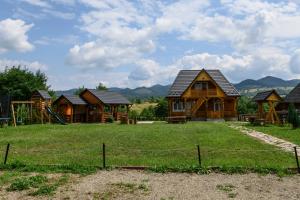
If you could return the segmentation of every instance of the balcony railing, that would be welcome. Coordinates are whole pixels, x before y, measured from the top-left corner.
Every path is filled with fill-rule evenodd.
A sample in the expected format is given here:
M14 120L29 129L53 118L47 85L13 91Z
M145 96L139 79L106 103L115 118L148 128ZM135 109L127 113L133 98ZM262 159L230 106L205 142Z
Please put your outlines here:
M194 96L215 96L217 95L217 91L216 89L212 89L202 90L194 89L191 91L191 95Z

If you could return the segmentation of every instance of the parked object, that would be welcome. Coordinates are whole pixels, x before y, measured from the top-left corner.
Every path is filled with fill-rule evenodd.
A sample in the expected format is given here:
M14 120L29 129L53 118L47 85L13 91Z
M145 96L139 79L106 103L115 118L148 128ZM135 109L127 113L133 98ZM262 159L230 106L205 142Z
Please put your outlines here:
M275 109L275 105L279 102L283 100L282 99L278 93L277 94L276 90L269 90L271 91L266 91L258 93L257 94L253 99L258 105L258 109L256 117L256 120L260 122L261 123L269 123L276 124L280 123L280 121L277 113ZM264 106L266 103L268 106L268 111L266 112L265 113Z
M237 100L240 95L236 89L224 76L219 70L207 70L203 69L201 70L181 70L177 76L171 88L167 97L168 101L169 115L169 121L171 122L178 119L183 119L186 117L187 120L221 120L219 119L232 120L237 119Z

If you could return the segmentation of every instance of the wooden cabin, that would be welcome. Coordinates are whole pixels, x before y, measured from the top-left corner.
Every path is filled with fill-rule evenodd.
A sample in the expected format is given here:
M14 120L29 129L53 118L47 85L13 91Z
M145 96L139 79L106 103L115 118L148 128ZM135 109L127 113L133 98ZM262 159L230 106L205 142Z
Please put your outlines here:
M299 113L300 113L300 82L284 99L284 101L280 103L276 106L276 109L282 112L286 112L287 114L288 110L289 104L294 104Z
M224 76L219 70L207 70L204 69L200 70L181 70L178 74L170 89L169 93L167 97L169 110L169 120L183 117L189 120L230 120L237 119L237 101L240 94L235 88Z
M53 106L57 107L56 108L56 112L61 116L62 116L65 121L65 122L70 123L85 122L86 120L87 107L87 103L82 99L78 96L74 95L61 95L60 97L53 102Z
M45 121L51 122L51 117L48 116L45 108L46 106L51 107L52 101L51 97L47 91L43 90L37 90L32 93L31 100L33 103L33 110L35 111L35 115L36 121L42 123L47 122Z
M253 100L257 102L258 106L258 109L256 119L258 120L262 120L268 123L272 123L272 124L281 122L280 121L278 115L275 109L276 103L277 103L283 100L282 99L278 93L277 94L276 90L269 90L271 91L266 91L258 93L257 94L253 99ZM264 109L264 104L267 104L268 106L268 110L266 113Z
M113 119L118 121L125 117L128 118L128 114L129 108L131 104L125 97L117 93L108 91L101 91L93 89L85 89L84 91L80 93L80 97L88 103L88 106L86 116L86 121L89 122L106 122L108 118L112 117Z

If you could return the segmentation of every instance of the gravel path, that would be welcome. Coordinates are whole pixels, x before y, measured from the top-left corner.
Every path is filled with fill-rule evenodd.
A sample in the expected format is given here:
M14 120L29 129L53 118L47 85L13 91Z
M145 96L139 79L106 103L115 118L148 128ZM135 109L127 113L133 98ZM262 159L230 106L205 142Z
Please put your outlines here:
M300 146L297 145L288 141L272 136L255 130L250 129L240 125L232 124L228 126L230 127L237 130L238 130L242 133L250 136L260 140L264 142L278 147L284 150L284 151L293 152L294 154L294 147L298 147L297 148L298 155L300 155Z
M120 170L104 171L105 170L83 177L76 175L71 175L70 181L65 185L59 188L53 196L29 196L28 191L18 192L7 192L3 186L0 191L0 199L8 199L15 200L19 199L32 200L43 199L84 200L95 199L108 200L112 199L121 200L180 200L237 199L260 199L265 200L294 199L300 199L300 175L281 177L274 175L245 174L233 174L233 175L217 173L213 173L205 175L182 173L155 173L133 170Z
M256 174L233 175L217 174L202 175L179 173L168 173L164 174L139 171L114 170L112 171L99 171L98 173L82 178L79 183L73 185L66 190L62 190L56 194L55 198L60 199L128 199L155 200L175 200L224 199L300 199L300 187L298 184L300 180L300 176L295 176L280 178L274 175L261 176Z

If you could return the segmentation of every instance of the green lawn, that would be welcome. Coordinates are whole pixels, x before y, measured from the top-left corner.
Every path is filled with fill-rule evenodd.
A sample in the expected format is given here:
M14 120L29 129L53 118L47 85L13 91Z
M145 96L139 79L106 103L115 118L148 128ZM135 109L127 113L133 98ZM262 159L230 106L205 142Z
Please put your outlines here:
M298 145L300 145L300 129L292 129L291 126L277 126L273 125L259 126L254 126L248 125L248 127L267 134L272 135L279 138L289 141Z
M29 164L65 164L96 165L100 166L102 162L101 153L102 143L105 142L107 149L107 165L114 166L135 165L140 166L175 167L187 167L198 164L196 144L200 144L201 148L201 153L203 166L243 167L280 168L295 167L293 154L284 152L272 146L260 142L240 133L228 127L226 123L194 122L196 123L178 124L169 124L159 123L144 125L95 124L53 125L40 125L20 126L16 128L8 127L0 129L0 148L5 149L5 145L9 142L12 148L7 162L11 163L17 160Z

